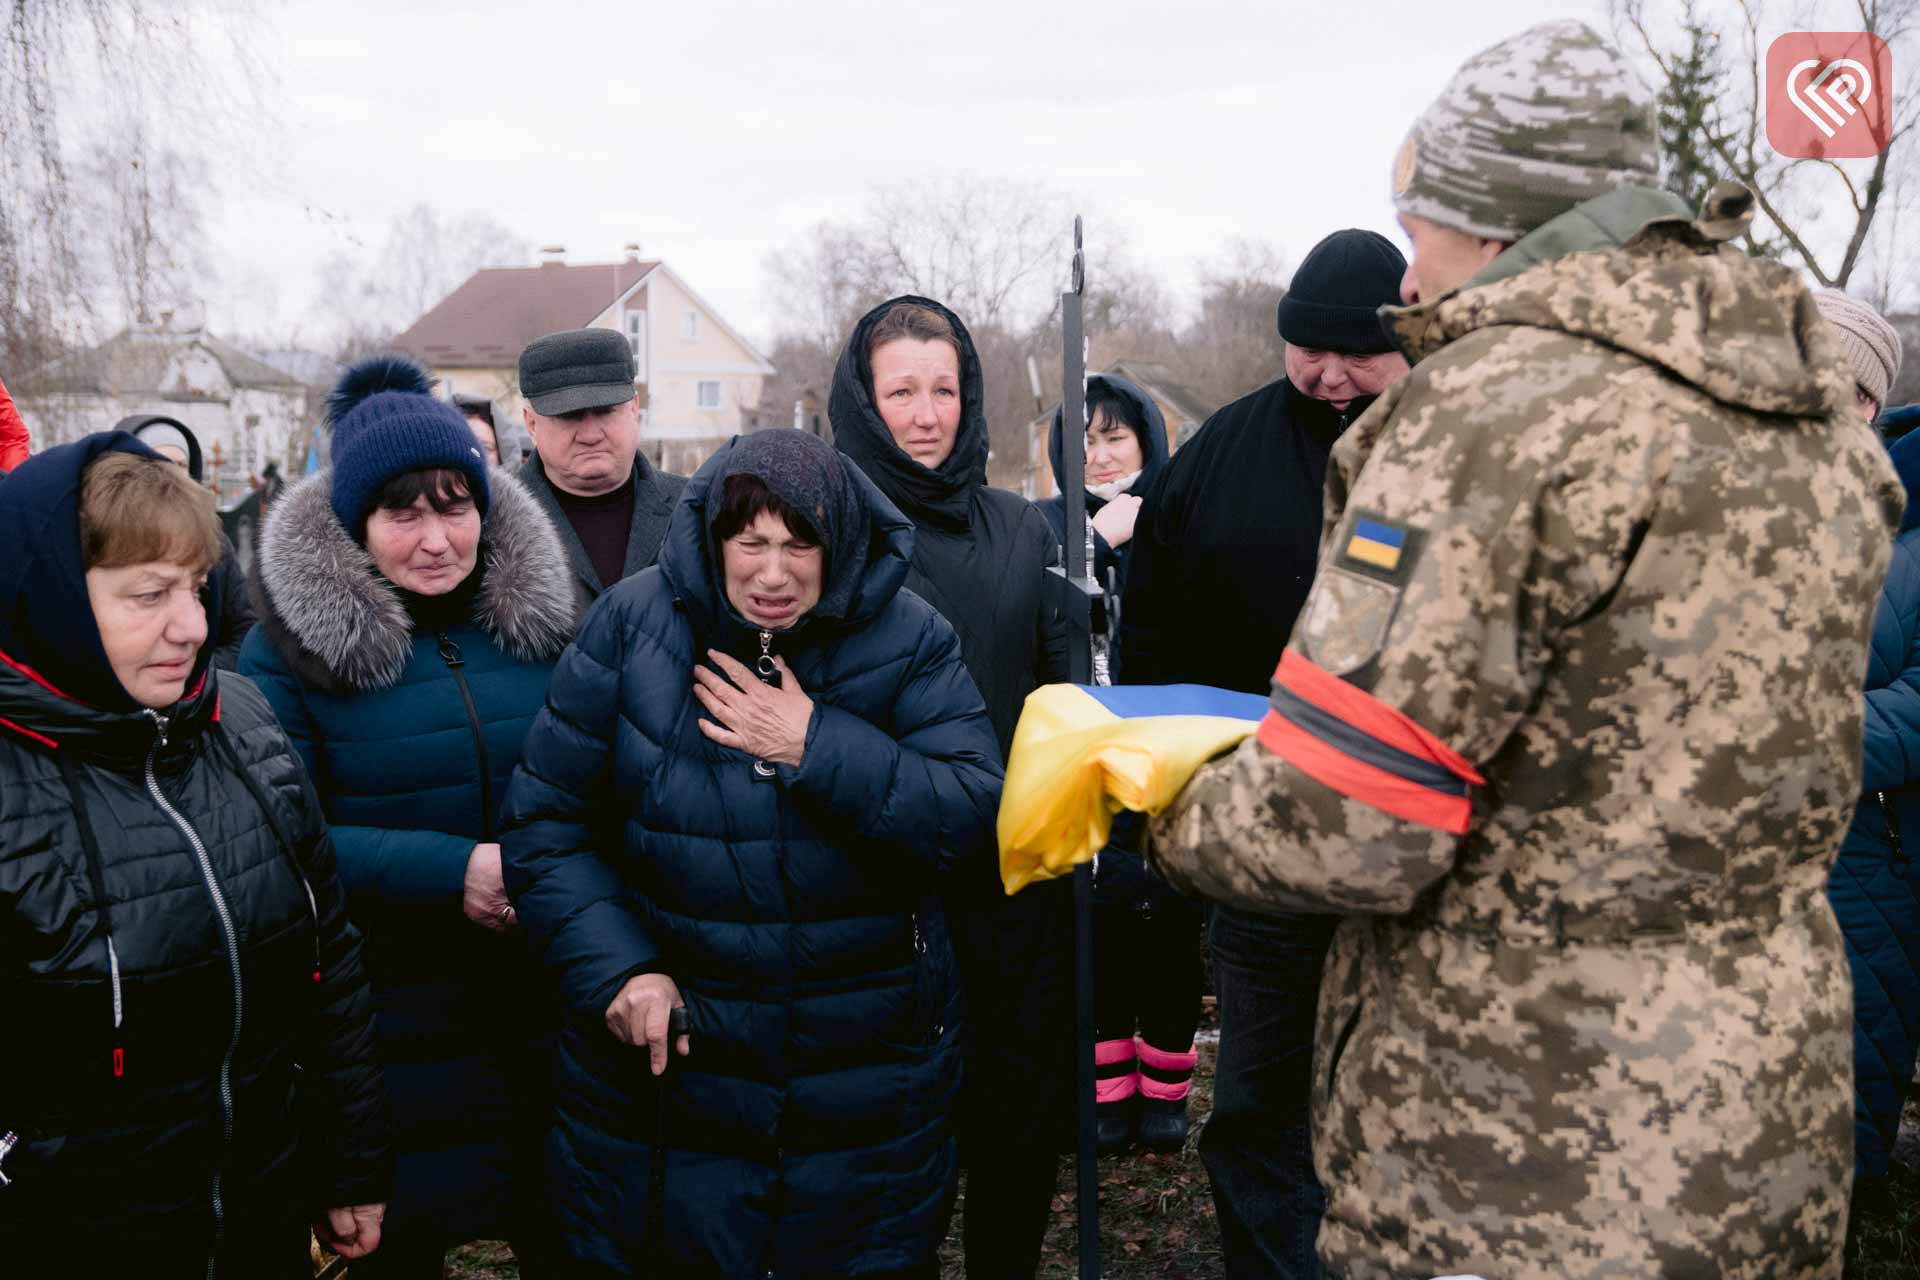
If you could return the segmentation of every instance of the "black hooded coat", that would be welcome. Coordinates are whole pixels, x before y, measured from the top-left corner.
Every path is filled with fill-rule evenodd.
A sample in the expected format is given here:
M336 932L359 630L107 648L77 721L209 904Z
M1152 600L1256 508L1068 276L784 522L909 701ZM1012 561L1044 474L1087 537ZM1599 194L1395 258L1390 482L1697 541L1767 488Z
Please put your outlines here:
M990 862L1001 772L991 728L950 626L903 587L915 532L877 489L815 437L779 429L730 441L688 482L657 564L604 593L560 661L507 795L505 882L536 950L557 976L565 1012L549 1173L569 1258L619 1276L835 1277L903 1273L932 1264L957 1178L952 1111L960 1074L960 996L938 890L947 877ZM728 602L712 527L725 478L752 473L814 524L827 556L820 602L787 632L758 632ZM705 737L691 673L715 647L754 665L765 637L814 703L801 764L771 766ZM648 972L672 978L690 1014L692 1053L656 1079L644 1052L614 1039L603 1015L629 978ZM664 1114L666 1239L646 1239L656 1114Z
M1317 568L1327 462L1334 442L1372 403L1374 396L1355 399L1344 412L1299 392L1284 377L1218 410L1174 457L1147 491L1136 528L1121 612L1121 668L1129 684L1197 683L1265 695Z
M1116 816L1110 842L1095 865L1095 901L1102 906L1126 905L1148 910L1180 911L1179 896L1156 876L1150 876L1138 852L1142 823L1137 814L1124 813ZM1165 469L1170 457L1164 418L1154 401L1130 381L1109 373L1091 377L1088 383L1101 382L1133 402L1145 423L1142 442L1143 467L1125 493L1145 497ZM1108 593L1116 621L1119 617L1133 554L1134 538L1115 550L1097 530L1093 531L1095 576ZM1056 406L1049 438L1049 460L1057 489L1064 484L1063 406ZM1064 546L1067 514L1064 492L1037 504ZM1112 683L1128 682L1116 644L1110 655ZM1088 519L1106 506L1108 501L1090 492L1085 496Z
M241 646L256 620L245 586L246 578L234 546L223 530L221 537L221 556L210 576L217 579L219 611L209 616L214 665L224 671L237 670ZM180 420L165 415L141 414L122 419L113 430L134 433L147 424L164 423L180 431L188 443L187 473L198 483L204 483L203 455L196 434Z
M1100 374L1088 381L1101 383L1130 400L1140 412L1145 426L1142 442L1143 466L1137 478L1123 493L1144 497L1168 462L1169 452L1164 419L1157 405L1134 384L1113 374ZM1063 406L1056 406L1049 438L1049 462L1059 494L1036 504L1054 531L1056 542L1064 548L1067 515L1064 482ZM1095 576L1117 605L1124 591L1132 556L1132 539L1115 550L1097 530L1093 531ZM1090 492L1086 496L1086 511L1089 519L1106 506L1107 500ZM1125 681L1115 656L1113 676L1115 684Z
M0 1063L0 1134L16 1130L22 1141L0 1164L0 1273L274 1278L305 1274L306 1225L328 1207L383 1202L389 1186L385 1108L373 1046L368 989L320 810L299 763L261 693L243 678L210 670L211 646L202 648L183 699L164 712L141 709L114 678L88 598L79 538L78 495L84 468L110 449L154 456L128 434L101 434L30 458L0 488L0 744L0 1001L8 1026Z
M1039 685L1067 679L1064 619L1045 602L1044 576L1056 555L1057 539L1035 506L1019 495L987 486L989 442L980 362L971 337L960 319L938 302L907 295L876 307L858 322L834 372L829 405L834 442L912 522L916 533L906 586L938 609L959 635L964 660L984 698L1004 756L1028 693ZM962 415L953 451L940 467L931 470L908 456L895 442L873 401L866 337L885 310L903 300L926 307L947 318L961 344Z
M1038 685L1068 680L1065 619L1047 603L1045 576L1058 554L1055 532L1032 502L985 484L989 444L980 360L966 327L950 310L926 298L904 297L878 306L858 322L836 367L829 406L835 442L912 520L916 534L907 585L937 608L959 634L963 660L983 694L1003 755L1008 749L1027 695ZM1072 890L1066 878L1031 886L1013 898L1005 897L991 863L978 878L956 883L946 896L966 995L966 1075L959 1126L970 1178L965 1220L968 1266L980 1274L1029 1272L1041 1246L1057 1157L1072 1124ZM953 452L939 468L929 470L898 447L874 403L867 337L888 307L905 300L944 315L961 344L961 418Z

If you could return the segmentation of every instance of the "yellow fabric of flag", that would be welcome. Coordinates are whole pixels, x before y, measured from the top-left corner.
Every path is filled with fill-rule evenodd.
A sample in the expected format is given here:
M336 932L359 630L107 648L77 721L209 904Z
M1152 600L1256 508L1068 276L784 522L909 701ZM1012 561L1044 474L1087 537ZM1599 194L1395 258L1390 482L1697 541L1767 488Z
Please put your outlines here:
M1124 809L1155 815L1171 804L1200 765L1235 746L1256 729L1267 702L1256 696L1191 685L1099 688L1050 684L1028 696L1011 746L997 824L1002 882L1009 896L1036 881L1064 876L1107 845L1114 815Z

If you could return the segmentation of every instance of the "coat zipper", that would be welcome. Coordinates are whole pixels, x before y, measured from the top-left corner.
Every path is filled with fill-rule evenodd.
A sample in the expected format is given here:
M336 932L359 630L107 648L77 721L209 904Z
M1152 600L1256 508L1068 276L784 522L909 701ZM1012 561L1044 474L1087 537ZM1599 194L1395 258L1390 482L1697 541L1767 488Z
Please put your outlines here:
M1882 790L1876 793L1882 808L1889 839L1890 847L1896 866L1903 867L1906 861L1898 818L1886 791Z
M758 633L761 653L756 665L757 673L762 682L771 685L777 680L777 669L770 651L773 632L762 630ZM755 777L760 780L770 780L776 776L775 767L765 759L756 759L752 766Z
M931 986L927 969L928 947L919 916L916 911L910 918L914 956L914 1032L924 1040L935 1039L943 1032L944 1027L929 1031L932 1010L930 1006Z
M776 1220L786 1212L786 1156L784 1142L787 1100L783 1095L774 1125L774 1185L771 1197L772 1215ZM773 815L777 847L776 860L785 901L790 905L795 892L787 860L783 796L773 797ZM770 652L772 633L763 630L759 633L762 651L758 666L761 679L770 685L774 680L774 667ZM762 1280L776 1280L776 1272L771 1255L774 1243L770 1235L761 1251ZM793 987L788 983L783 986L782 1004L784 1026L793 1026ZM789 974L797 970L793 944L793 929L790 925L783 932ZM758 780L770 780L775 776L773 766L764 760L755 759L752 772ZM781 1071L784 1076L788 1063L783 1045Z
M113 934L111 903L107 893L99 846L92 830L80 795L77 774L69 760L59 757L63 777L74 806L74 816L87 858L90 885L100 916L110 990L112 1021L111 1069L115 1080L124 1078L126 1067L123 1033L124 1005L120 966Z
M458 645L443 631L437 633L439 654L453 676L465 706L477 758L481 796L484 840L491 843L496 839L496 821L488 756L479 713L464 671L464 660Z
M6 1158L18 1143L19 1139L16 1132L8 1130L0 1138L0 1165L3 1165ZM0 1189L10 1185L10 1181L2 1171L0 1171Z
M151 709L145 713L153 720L157 736L145 763L145 783L150 796L188 841L213 902L225 942L233 994L233 1017L231 1037L221 1062L218 1080L222 1111L222 1144L210 1191L214 1218L214 1239L207 1266L207 1280L214 1280L225 1230L223 1180L226 1157L233 1141L234 1111L232 1067L241 1039L243 1007L243 982L237 935L230 909L202 839L166 797L158 784L155 766L158 752L168 744L166 717Z

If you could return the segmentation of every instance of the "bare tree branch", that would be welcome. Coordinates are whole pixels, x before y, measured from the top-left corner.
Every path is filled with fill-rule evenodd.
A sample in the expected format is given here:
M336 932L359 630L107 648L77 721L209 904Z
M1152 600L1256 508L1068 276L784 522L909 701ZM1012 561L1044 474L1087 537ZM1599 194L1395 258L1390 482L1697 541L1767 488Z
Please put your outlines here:
M92 335L118 311L152 309L152 287L165 276L176 291L185 278L161 260L167 255L190 259L205 175L190 185L167 176L191 168L237 120L256 121L265 106L249 45L251 0L0 0L0 211L0 359L12 368L37 364ZM103 207L117 222L112 234L99 235ZM103 152L115 158L102 170Z
M1771 235L1822 284L1844 288L1868 255L1894 251L1894 244L1873 237L1872 229L1891 176L1905 170L1913 144L1908 135L1920 127L1920 86L1876 85L1874 107L1889 130L1886 147L1873 159L1789 158L1775 154L1766 135L1761 32L1782 25L1769 15L1769 0L1702 0L1687 7L1679 28L1698 51L1705 28L1737 35L1736 67L1723 81L1719 69L1703 73L1701 57L1682 44L1677 55L1646 0L1613 0L1617 28L1629 33L1653 67L1662 95L1664 119L1708 121L1708 126L1682 135L1692 155L1706 155L1755 192L1762 217L1745 241L1750 251L1764 250ZM1907 37L1920 10L1920 0L1853 0L1863 30L1891 43ZM1701 86L1703 74L1715 81L1710 95ZM1716 4L1720 18L1710 17L1709 3ZM1849 215L1837 226L1833 214Z

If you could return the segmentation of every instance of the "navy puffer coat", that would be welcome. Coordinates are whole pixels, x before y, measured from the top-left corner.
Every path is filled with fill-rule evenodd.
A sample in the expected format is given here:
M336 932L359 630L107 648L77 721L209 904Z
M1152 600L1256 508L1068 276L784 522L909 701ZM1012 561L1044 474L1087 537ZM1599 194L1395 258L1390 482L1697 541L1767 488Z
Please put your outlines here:
M560 980L566 1011L549 1172L571 1258L619 1274L757 1277L878 1275L931 1264L957 1175L949 1117L959 1080L959 995L938 892L944 876L988 858L1002 774L993 731L949 625L903 587L914 531L870 482L811 436L778 433L821 453L868 526L864 568L830 542L822 606L770 642L815 703L801 764L758 777L752 758L703 737L691 673L711 647L753 662L762 646L725 599L709 528L720 484L754 436L730 442L693 478L673 516L660 563L603 594L560 663L509 793L505 875L523 922ZM690 1013L693 1052L656 1081L645 1052L616 1041L603 1013L629 977L652 971L672 977ZM665 1240L645 1239L658 1088L665 1088Z
M1884 1177L1920 1045L1920 873L1912 861L1920 846L1920 502L1920 434L1904 436L1891 447L1894 460L1908 489L1909 501L1874 618L1867 683L1862 799L1830 876L1829 895L1843 932L1855 990L1856 1173L1863 1177Z
M405 597L381 576L332 511L329 472L302 480L276 503L263 531L254 584L261 621L243 645L240 671L260 684L305 763L327 812L354 918L366 934L381 1056L398 1123L396 1184L387 1222L390 1239L423 1249L478 1238L510 1238L521 1248L539 1248L542 1225L524 1211L538 1203L539 1151L554 1013L544 982L521 937L484 930L463 914L463 881L475 844L498 840L498 813L523 738L543 703L554 661L571 636L577 615L562 544L544 511L517 481L495 470L476 572L461 588L433 602Z

